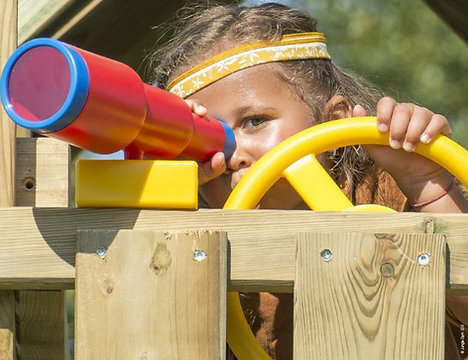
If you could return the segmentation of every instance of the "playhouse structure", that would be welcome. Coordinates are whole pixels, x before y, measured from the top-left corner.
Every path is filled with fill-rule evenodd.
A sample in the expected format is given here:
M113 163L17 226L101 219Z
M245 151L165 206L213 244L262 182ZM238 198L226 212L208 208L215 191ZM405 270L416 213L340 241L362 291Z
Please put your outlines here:
M29 136L24 130L18 130L2 109L1 116L0 200L0 359L70 359L65 309L65 290L75 290L74 356L78 359L225 359L226 335L242 359L267 359L256 348L232 304L238 291L294 292L294 359L444 359L445 295L468 295L468 215L371 212L336 212L243 210L252 206L229 202L227 210L151 210L120 208L71 208L69 199L71 166L69 145L56 139ZM18 46L16 28L17 0L8 0L0 2L0 66ZM468 177L467 156L457 170L464 183Z

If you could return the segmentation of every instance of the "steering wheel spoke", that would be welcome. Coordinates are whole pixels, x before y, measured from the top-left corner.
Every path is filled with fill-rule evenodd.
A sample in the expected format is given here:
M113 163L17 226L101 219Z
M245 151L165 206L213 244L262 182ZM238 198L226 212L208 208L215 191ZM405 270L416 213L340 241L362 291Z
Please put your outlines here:
M312 210L325 211L339 211L344 210L353 206L351 202L346 196L313 154L309 154L291 165L283 171L283 175L306 203ZM319 186L312 186L315 184L319 184Z

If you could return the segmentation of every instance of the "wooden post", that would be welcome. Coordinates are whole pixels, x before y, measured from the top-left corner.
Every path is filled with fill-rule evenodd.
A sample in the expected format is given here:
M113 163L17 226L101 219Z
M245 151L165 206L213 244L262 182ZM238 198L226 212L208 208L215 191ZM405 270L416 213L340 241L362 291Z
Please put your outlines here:
M17 206L54 207L67 207L69 203L69 189L70 147L64 142L49 138L17 138L16 155L15 195ZM23 290L15 292L16 302L16 331L18 339L17 354L19 359L33 359L66 360L70 358L70 352L68 338L65 297L65 291L61 290L53 291Z
M445 302L445 239L443 235L405 234L311 233L298 235L295 292L294 359L301 359L397 359L408 360L417 358L440 360L444 358Z
M62 141L50 138L42 137L37 138L21 138L17 139L15 188L16 206L51 207L60 207L67 208L70 204L69 188L70 178L71 154L69 145Z
M14 206L14 190L15 126L6 115L2 108L0 111L0 135L1 139L0 146L0 206ZM0 68L3 69L5 63L9 56L17 48L17 19L18 7L17 0L4 0L0 2ZM15 359L15 310L14 293L2 291L0 294L0 354L2 359Z
M79 232L76 257L75 350L76 359L156 359L160 360L181 359L225 359L225 318L227 241L225 233L203 231L178 233L128 230L114 231L85 230Z
M14 197L15 145L15 125L9 118L4 111L2 106L0 113L0 135L1 139L0 146L0 206L14 206ZM0 3L0 67L3 68L7 59L17 47L17 0L5 0Z

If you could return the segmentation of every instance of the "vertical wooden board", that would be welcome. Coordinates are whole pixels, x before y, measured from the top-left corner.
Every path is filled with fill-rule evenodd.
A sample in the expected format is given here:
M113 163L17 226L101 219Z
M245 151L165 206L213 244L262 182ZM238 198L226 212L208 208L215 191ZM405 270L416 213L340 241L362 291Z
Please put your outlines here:
M9 360L16 359L15 342L15 300L13 291L0 291L0 360Z
M62 141L50 138L21 138L17 139L16 158L16 206L23 206L48 207L65 207L69 206L69 192L70 170L71 158L69 145Z
M76 359L200 359L222 359L225 355L226 251L226 233L202 231L180 233L124 230L116 231L102 231L82 230L78 236L78 250L76 258L75 315L75 351ZM206 259L201 252L198 262L194 257L197 250L205 251Z
M23 138L17 139L16 154L16 174L15 178L16 206L31 206L66 207L69 203L69 180L70 150L67 144L58 140L47 138ZM17 337L19 341L17 351L19 359L36 359L59 360L70 358L66 312L65 291L16 291L17 300L16 309Z
M65 324L64 291L18 291L16 309L18 320L18 324L17 335L19 340L18 353L19 359L31 359L58 360L67 358L68 350L68 343L67 330Z
M411 234L364 234L342 233L306 233L298 235L296 256L294 350L295 359L409 359L444 359L445 294L445 238L441 235ZM430 262L426 266L418 264L418 256L422 254L430 254ZM327 261L321 255L324 250L329 250L332 255Z
M15 201L14 198L14 172L15 166L14 162L15 146L15 126L0 105L0 206L13 206ZM16 49L17 43L17 19L18 5L17 0L2 0L0 3L0 69L2 69L11 53ZM9 291L0 291L0 318L2 322L0 325L0 353L1 359L15 359L15 330L14 293Z
M9 118L4 111L3 107L0 107L0 138L1 136L0 146L0 206L10 206L14 205L14 176L15 136L15 124ZM2 70L8 58L17 47L17 8L18 10L17 0L2 0L0 3L0 68Z

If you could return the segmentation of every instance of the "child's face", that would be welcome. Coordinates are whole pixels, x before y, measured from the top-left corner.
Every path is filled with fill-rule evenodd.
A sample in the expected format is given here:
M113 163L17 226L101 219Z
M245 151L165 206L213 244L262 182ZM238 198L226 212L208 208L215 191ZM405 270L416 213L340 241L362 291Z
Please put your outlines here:
M266 64L246 69L230 75L210 85L187 98L205 106L208 110L208 115L222 120L232 127L235 133L237 146L232 156L227 162L227 171L221 176L207 183L201 187L200 192L211 207L222 207L228 196L241 178L259 158L276 145L292 135L313 125L314 123L308 107L297 95L292 87L276 75L271 66ZM264 197L259 205L260 208L271 208L290 209L302 207L302 201L285 179L281 179Z

